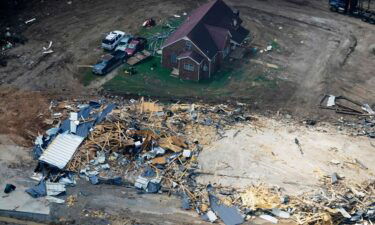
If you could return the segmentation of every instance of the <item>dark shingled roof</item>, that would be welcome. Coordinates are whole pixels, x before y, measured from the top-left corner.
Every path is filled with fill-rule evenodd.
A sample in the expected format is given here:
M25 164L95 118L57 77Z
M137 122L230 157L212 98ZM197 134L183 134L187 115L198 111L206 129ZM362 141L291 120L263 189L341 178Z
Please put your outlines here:
M187 37L206 55L210 58L216 55L216 53L224 48L226 39L229 31L232 36L232 39L238 43L242 42L249 32L241 26L236 30L233 26L233 19L235 15L230 7L229 7L221 0L213 0L205 4L204 4L192 12L185 21L166 41L163 47L167 46L185 37ZM239 25L242 21L238 18Z
M189 51L185 52L181 54L177 57L178 59L187 57L192 59L197 62L200 63L203 61L204 57L194 51Z

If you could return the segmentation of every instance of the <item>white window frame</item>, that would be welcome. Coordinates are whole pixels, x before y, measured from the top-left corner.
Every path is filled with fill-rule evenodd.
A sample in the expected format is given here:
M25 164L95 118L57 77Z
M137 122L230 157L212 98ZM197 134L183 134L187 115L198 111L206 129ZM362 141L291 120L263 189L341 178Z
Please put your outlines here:
M192 64L188 63L184 63L184 67L183 65L184 69L184 70L194 72L195 68L196 67Z
M189 51L192 49L192 43L190 41L186 41L185 44L185 49Z
M177 63L178 59L177 60L177 55L174 53L173 53L169 56L172 58L170 58L172 63L174 64Z

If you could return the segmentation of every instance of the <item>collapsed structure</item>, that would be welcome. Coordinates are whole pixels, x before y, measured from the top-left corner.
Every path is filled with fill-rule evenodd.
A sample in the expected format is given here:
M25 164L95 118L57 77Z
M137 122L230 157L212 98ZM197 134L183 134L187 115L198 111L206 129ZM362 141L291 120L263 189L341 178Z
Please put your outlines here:
M162 63L164 67L173 69L172 75L179 77L181 79L198 81L204 79L208 79L212 77L215 72L219 69L223 61L234 47L242 43L249 33L242 25L242 21L239 15L239 11L234 11L221 0L213 0L203 5L192 12L181 26L167 39L162 47Z
M85 179L93 185L106 184L137 188L140 192L153 193L165 193L180 196L182 201L181 208L195 210L204 220L212 222L220 219L227 225L241 224L246 220L252 220L255 216L275 223L280 219L291 219L299 224L342 224L375 221L375 206L373 201L375 193L375 182L371 181L360 184L352 184L336 174L322 177L320 186L315 191L297 196L288 196L278 187L270 187L260 184L237 190L230 187L198 184L196 178L201 172L197 159L205 143L225 137L225 129L238 124L255 124L256 117L251 117L245 103L238 103L234 105L184 104L175 104L165 105L142 100L119 101L115 104L93 101L83 104L68 102L52 103L50 108L55 127L47 130L46 134L37 138L34 149L34 155L39 162L34 179L40 182L25 191L35 198L46 196L47 200L61 205L65 200L53 196L63 195L66 191L66 186L74 185L77 179ZM74 199L70 196L65 199L69 207ZM67 119L60 121L63 116Z

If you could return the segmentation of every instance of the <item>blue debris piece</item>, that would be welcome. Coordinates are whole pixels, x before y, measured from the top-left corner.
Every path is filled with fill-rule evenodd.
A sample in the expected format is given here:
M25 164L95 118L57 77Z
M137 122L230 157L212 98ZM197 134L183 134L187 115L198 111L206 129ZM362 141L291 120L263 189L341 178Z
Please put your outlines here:
M33 153L33 157L36 161L37 158L38 160L39 158L43 153L43 151L40 145L35 145L32 151Z
M190 203L190 199L186 193L184 192L182 195L182 208L186 210L190 210L191 208Z
M141 176L144 177L153 177L157 174L156 173L151 167L147 167L144 172L143 172Z
M48 136L53 136L57 134L59 130L59 128L51 128L47 130L46 133Z
M99 180L97 175L93 176L90 176L89 179L90 183L94 185L95 185L99 184Z
M94 108L98 108L102 105L98 102L94 101L90 101L89 104L90 107Z
M112 103L108 105L99 115L96 119L95 124L97 124L103 121L105 118L116 106L116 105Z
M78 119L82 119L80 118L87 119L90 115L90 113L92 108L89 106L90 107L86 107L82 109L78 112Z
M221 204L219 204L219 199L213 195L209 194L210 205L211 207L215 212L223 221L226 225L236 225L244 223L244 217L239 211L236 207L231 207Z
M44 180L41 180L38 185L35 186L25 190L26 194L27 193L34 198L37 198L42 197L47 195L46 188L46 184Z
M61 133L63 133L67 131L70 131L70 121L71 120L67 119L63 121L60 127L58 132Z
M161 187L161 184L159 183L149 182L147 186L147 189L146 189L148 193L158 193Z
M90 132L90 130L94 125L94 121L89 121L91 122L85 122L78 125L76 129L76 135L83 137L87 137Z

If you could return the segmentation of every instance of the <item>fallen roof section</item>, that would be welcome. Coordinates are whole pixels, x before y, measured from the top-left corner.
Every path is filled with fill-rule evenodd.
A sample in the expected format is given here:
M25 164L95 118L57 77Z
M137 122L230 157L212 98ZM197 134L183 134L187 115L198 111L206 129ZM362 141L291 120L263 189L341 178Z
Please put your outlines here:
M84 138L76 135L70 134L59 134L55 139L48 147L43 153L39 159L41 161L47 163L60 169L63 169L67 164L73 156L77 149L80 145L83 142Z

